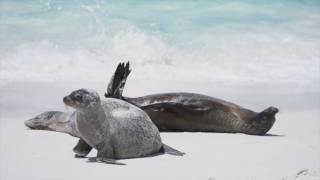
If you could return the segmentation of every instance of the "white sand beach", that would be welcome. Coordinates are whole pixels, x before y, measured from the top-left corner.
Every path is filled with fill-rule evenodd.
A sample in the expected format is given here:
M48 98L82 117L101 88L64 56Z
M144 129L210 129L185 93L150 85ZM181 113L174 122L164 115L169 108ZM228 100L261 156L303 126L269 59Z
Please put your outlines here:
M259 111L270 105L278 106L280 110L273 128L264 136L254 136L242 134L210 133L193 133L189 132L173 133L161 133L163 142L186 153L184 157L179 157L165 154L146 158L120 160L128 165L121 166L97 163L89 163L86 158L82 159L75 158L72 150L78 139L65 134L53 132L29 130L23 125L24 121L44 111L55 110L71 111L71 109L66 109L62 102L62 97L77 88L88 87L98 90L101 95L104 91L104 84L94 83L18 83L9 83L0 85L2 95L0 99L1 110L0 129L0 180L15 179L84 179L191 179L303 179L320 179L320 127L319 94L307 94L290 91L278 93L274 90L249 89L241 88L233 93L231 89L223 91L224 85L218 90L211 85L205 86L175 82L165 83L151 83L147 86L142 86L143 82L130 79L124 94L135 96L146 94L157 91L162 92L183 90L204 93L230 101L251 109ZM95 150L90 153L88 157L93 157L97 154ZM265 94L269 97L260 97Z

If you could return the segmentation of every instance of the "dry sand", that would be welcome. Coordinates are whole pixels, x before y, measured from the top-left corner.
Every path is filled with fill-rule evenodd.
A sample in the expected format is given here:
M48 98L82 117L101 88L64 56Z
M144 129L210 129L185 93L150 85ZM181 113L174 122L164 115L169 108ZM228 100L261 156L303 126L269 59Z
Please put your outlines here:
M135 96L157 92L180 91L189 91L207 94L224 99L254 110L259 111L271 105L281 108L276 123L267 136L253 136L241 134L209 133L161 133L164 142L169 145L186 153L184 157L179 157L168 155L161 155L153 157L125 160L121 160L127 166L120 166L97 163L88 163L86 159L75 159L72 150L78 139L65 134L53 132L28 130L22 122L42 112L50 110L67 110L62 103L62 97L77 88L88 87L98 90L101 95L105 88L104 84L93 83L34 83L26 82L2 83L0 87L1 92L0 105L1 109L0 128L0 179L67 179L141 179L244 179L320 179L320 107L318 92L301 91L297 92L289 88L281 89L265 85L252 87L203 84L194 84L179 82L150 82L135 80L130 80L125 91L126 95ZM94 157L97 151L92 151L88 157Z

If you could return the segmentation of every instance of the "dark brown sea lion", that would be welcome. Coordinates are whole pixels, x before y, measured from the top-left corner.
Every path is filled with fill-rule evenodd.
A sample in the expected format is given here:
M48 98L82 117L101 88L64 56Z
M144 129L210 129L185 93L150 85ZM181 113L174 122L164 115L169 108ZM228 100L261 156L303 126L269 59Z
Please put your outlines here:
M274 107L270 107L260 112L255 112L229 102L223 101L223 100L200 94L180 92L178 93L168 93L149 95L140 97L132 98L122 96L123 89L127 78L131 71L128 63L120 63L117 68L108 86L107 94L105 92L105 97L119 98L137 106L145 111L161 132L162 131L180 131L203 132L239 133L243 133L253 135L265 135L271 128L275 121L275 115L278 111L278 109Z

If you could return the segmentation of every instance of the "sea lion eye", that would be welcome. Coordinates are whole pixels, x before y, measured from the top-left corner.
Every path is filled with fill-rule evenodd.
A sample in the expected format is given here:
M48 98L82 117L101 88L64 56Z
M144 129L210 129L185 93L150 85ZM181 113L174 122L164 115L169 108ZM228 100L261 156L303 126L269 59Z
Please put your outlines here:
M77 100L81 100L81 98L82 96L78 94L76 94L75 97Z
M267 122L267 118L266 117L262 117L261 120L262 123L266 123Z

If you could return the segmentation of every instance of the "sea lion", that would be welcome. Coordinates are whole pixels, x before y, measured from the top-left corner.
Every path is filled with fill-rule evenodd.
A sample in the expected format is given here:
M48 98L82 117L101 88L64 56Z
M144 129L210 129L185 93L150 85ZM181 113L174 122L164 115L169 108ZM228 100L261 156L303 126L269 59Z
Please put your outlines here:
M123 89L127 78L131 71L128 61L126 64L122 63L119 64L108 86L105 97L111 97L121 99L135 105L145 111L161 132L162 131L180 131L203 132L241 133L253 135L265 135L271 128L275 121L275 115L278 111L278 109L274 107L270 107L258 113L244 108L235 104L216 98L200 94L180 92L178 93L170 93L156 94L133 98L126 97L122 96Z
M32 119L26 121L25 125L33 129L48 130L66 133L80 138L78 143L73 150L77 155L82 157L87 155L93 147L98 150L97 158L89 160L94 160L100 162L115 164L122 164L114 160L118 159L142 157L160 153L166 153L181 156L185 154L162 143L158 130L147 115L140 109L128 103L121 100L110 98L100 101L99 95L94 91L85 89L81 89L71 93L63 99L64 103L76 109L74 113L70 114L57 111L52 111L41 114Z
M75 137L79 137L79 135L76 130L75 127L74 120L75 122L75 113L67 113L59 111L49 111L40 114L31 119L28 120L24 122L25 125L31 129L40 130L44 130L60 132L69 134L70 135Z
M80 136L78 132L75 127L76 115L76 113L67 113L59 111L50 111L39 114L35 117L24 122L24 124L28 127L33 130L45 130L59 132L68 134L74 137L80 138ZM76 146L72 149L77 154L74 156L79 157L84 157L91 151L92 147L87 144L84 140L80 139Z

